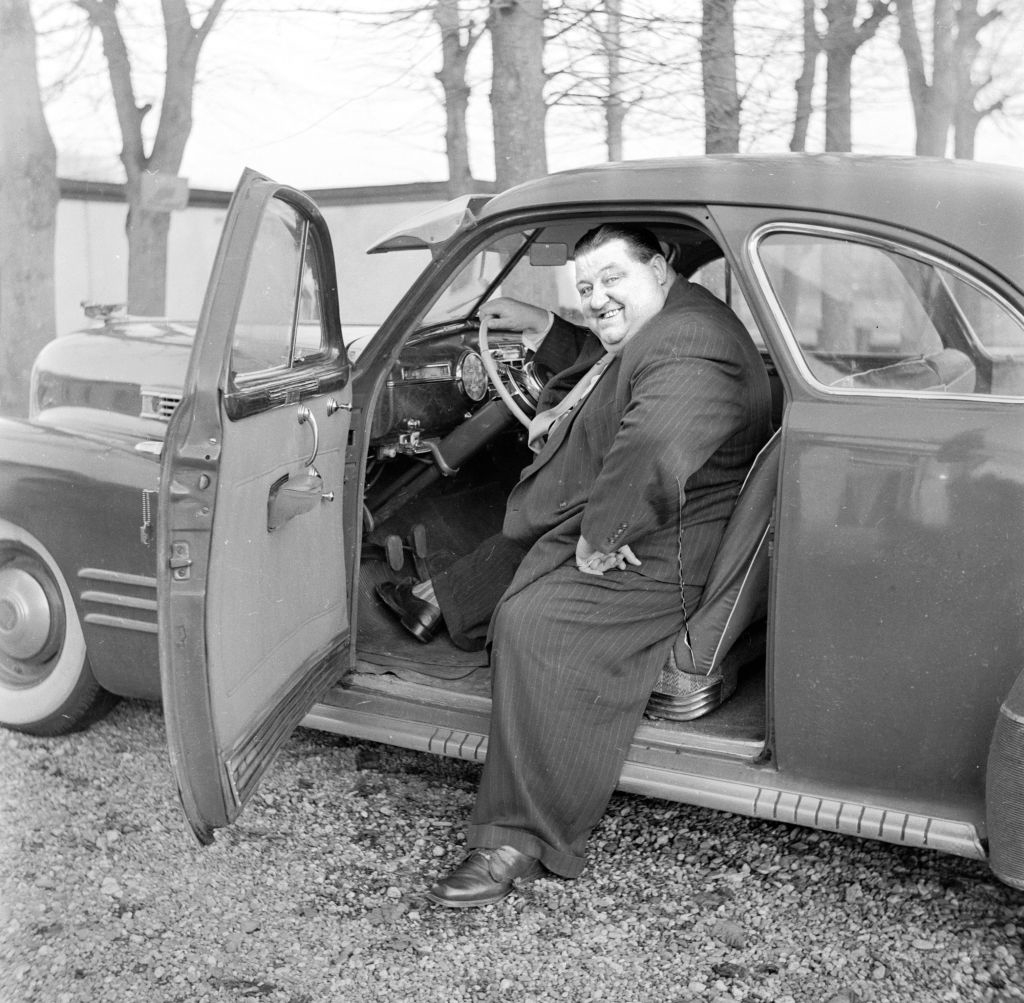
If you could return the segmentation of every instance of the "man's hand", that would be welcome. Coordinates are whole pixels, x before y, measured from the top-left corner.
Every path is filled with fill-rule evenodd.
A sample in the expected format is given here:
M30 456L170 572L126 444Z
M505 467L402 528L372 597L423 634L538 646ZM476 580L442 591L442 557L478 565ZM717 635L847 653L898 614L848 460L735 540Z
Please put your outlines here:
M585 574L600 575L611 569L626 570L627 565L637 567L641 564L627 544L610 553L601 552L596 550L581 536L578 541L576 548L576 567Z
M481 305L478 312L480 317L487 319L489 326L502 330L538 335L546 333L551 321L551 315L547 309L508 297L498 297Z

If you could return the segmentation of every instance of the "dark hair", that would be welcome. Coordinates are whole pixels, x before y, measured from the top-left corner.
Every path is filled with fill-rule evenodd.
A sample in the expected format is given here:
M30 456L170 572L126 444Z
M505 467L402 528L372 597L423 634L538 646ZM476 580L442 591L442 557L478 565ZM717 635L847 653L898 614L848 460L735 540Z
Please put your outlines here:
M574 249L574 257L582 253L590 252L614 240L623 240L634 259L646 264L655 256L663 253L658 240L650 230L638 225L622 223L606 223L587 231L576 243Z

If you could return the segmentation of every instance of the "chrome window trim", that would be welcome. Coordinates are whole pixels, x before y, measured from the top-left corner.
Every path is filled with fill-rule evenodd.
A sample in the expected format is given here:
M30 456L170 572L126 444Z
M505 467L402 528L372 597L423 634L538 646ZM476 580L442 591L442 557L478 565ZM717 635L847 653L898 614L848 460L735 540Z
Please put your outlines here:
M1021 404L1024 396L953 393L943 391L896 388L833 387L823 383L812 373L769 278L759 254L759 246L766 237L777 234L797 234L841 240L871 246L919 261L937 269L941 280L943 271L951 272L981 293L992 298L1024 327L1024 316L998 291L984 284L962 268L931 253L913 248L884 236L822 224L775 221L758 226L748 237L744 249L752 273L782 335L791 358L804 380L817 389L838 396L979 400ZM979 342L977 347L984 352L984 347Z

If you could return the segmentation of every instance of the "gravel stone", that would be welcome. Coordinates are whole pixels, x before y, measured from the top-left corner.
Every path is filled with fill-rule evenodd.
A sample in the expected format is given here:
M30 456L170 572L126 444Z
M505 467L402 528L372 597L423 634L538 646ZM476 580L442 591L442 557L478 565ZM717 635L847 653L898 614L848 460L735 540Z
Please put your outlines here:
M480 767L309 731L294 735L239 820L206 849L196 844L182 818L168 764L160 709L128 700L90 731L50 740L0 731L0 1003L84 1003L144 1000L148 1003L333 1003L351 1000L399 1003L490 1003L494 1001L661 1003L919 1003L1024 1001L1022 896L995 880L984 864L617 793L593 837L589 866L577 882L541 879L483 910L444 910L431 905L423 893L463 853L463 832Z

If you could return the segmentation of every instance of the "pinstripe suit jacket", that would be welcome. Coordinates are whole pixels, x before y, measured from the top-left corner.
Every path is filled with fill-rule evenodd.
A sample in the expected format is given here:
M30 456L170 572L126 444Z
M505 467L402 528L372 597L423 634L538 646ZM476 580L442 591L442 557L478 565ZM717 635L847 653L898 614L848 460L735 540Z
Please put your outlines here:
M642 563L638 573L662 581L702 587L747 468L770 433L770 392L765 366L745 329L729 308L708 291L679 277L670 290L663 310L629 340L582 405L558 427L509 496L503 533L531 547L506 595L512 594L572 558L579 536L606 553L628 544Z

